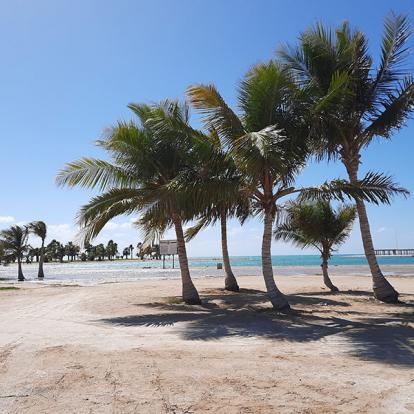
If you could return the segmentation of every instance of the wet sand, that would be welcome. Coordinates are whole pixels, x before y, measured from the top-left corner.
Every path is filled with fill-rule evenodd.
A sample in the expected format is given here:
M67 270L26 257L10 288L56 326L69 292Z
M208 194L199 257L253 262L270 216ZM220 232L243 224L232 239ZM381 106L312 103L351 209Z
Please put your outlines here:
M187 306L179 302L180 284L178 280L144 280L131 282L107 283L86 286L33 283L14 284L19 290L0 290L0 413L7 413L316 413L414 413L414 276L389 277L401 295L402 304L386 305L373 299L370 292L370 278L363 276L339 275L332 269L333 280L343 292L334 295L323 289L320 276L277 276L279 286L289 296L294 312L288 315L278 314L269 308L260 276L238 277L242 292L236 294L222 291L222 279L212 277L195 279L203 301L202 306Z

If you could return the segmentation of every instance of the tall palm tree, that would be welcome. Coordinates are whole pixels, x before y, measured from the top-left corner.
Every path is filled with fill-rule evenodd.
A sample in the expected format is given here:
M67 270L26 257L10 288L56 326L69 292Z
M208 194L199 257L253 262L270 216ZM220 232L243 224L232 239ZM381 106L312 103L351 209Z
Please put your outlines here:
M369 145L375 137L389 138L404 125L405 121L413 111L414 83L406 59L410 51L407 43L411 32L407 16L391 14L385 21L381 50L381 59L377 68L373 64L373 60L368 51L368 41L361 31L351 31L348 22L337 28L334 34L320 24L302 34L298 48L288 47L279 52L286 64L294 71L297 82L307 90L312 100L314 120L312 134L319 144L317 150L320 157L339 158L345 166L351 183L357 182L361 158L361 151ZM382 274L375 255L369 222L364 201L357 198L356 203L364 249L373 279L373 290L376 298L385 302L397 302L398 294Z
M178 247L178 253L181 271L183 301L189 304L200 304L200 298L190 276L183 229L183 225L192 209L194 202L187 192L174 185L174 181L193 174L196 165L197 153L194 149L194 139L185 131L178 130L172 127L167 130L166 125L174 126L177 119L179 124L188 123L189 115L187 106L174 101L166 101L154 106L133 104L129 106L138 117L140 123L130 122L120 122L109 130L105 139L97 141L97 145L104 149L110 157L110 161L85 158L68 164L57 176L57 183L61 185L97 188L101 190L102 194L94 198L79 211L78 221L83 231L83 237L87 241L96 236L108 221L121 214L139 214L141 217L137 224L144 232L147 240L152 240L155 233L161 233L171 226L175 229Z
M303 197L331 197L343 200L344 193L353 194L358 198L378 202L389 200L387 196L401 190L387 177L373 175L350 184L342 180L335 180L318 187L304 189L294 187L295 179L307 162L309 151L307 139L310 129L307 120L305 93L295 86L289 73L274 60L257 66L250 70L240 86L238 99L240 111L238 116L227 104L213 85L196 85L189 88L188 95L191 103L203 116L206 129L217 131L225 146L229 148L238 169L243 173L245 194L249 197L256 213L262 217L264 228L262 242L262 271L268 295L273 306L278 309L289 309L288 300L277 287L274 279L271 256L272 227L277 215L277 204L282 198L295 193L301 193Z
M292 242L301 248L314 247L321 253L323 278L324 283L332 292L337 292L338 288L332 283L328 273L328 262L335 248L344 243L349 235L356 216L356 208L353 206L342 205L336 212L328 201L320 200L318 201L309 203L291 202L287 204L286 211L286 218L277 228L274 234L276 239Z
M41 239L41 244L39 262L38 275L38 279L44 279L44 272L43 267L45 251L45 240L47 236L47 228L46 224L42 221L33 221L35 222L31 222L28 226L29 231Z
M24 281L25 279L22 270L21 262L23 255L28 249L29 247L27 243L28 241L28 228L25 226L13 225L9 229L0 231L0 243L2 247L6 254L6 257L17 259L18 265L18 281Z
M218 221L220 224L222 255L225 273L225 290L239 292L239 286L231 267L230 258L228 247L227 228L228 219L232 217L237 217L242 224L249 215L249 207L248 200L242 191L242 177L229 153L224 148L216 131L210 131L210 134L206 135L204 139L208 141L211 146L211 154L205 164L206 172L198 184L199 188L204 191L206 185L206 181L210 181L212 185L219 187L225 186L234 196L224 198L220 196L216 199L214 192L208 200L207 205L201 207L200 217L196 225L188 229L185 234L187 241L191 240L201 230Z

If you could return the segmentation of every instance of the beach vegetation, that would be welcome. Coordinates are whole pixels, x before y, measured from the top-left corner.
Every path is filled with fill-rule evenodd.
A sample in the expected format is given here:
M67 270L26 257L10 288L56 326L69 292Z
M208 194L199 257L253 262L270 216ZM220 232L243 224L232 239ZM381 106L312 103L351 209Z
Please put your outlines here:
M45 222L41 221L34 221L28 224L29 232L33 234L41 239L41 245L40 249L34 251L36 252L39 258L38 279L44 279L44 271L43 266L45 255L45 240L47 236L47 226Z
M342 205L336 211L332 206L330 202L325 200L321 200L314 202L301 203L296 201L292 201L287 204L285 208L286 213L284 219L278 224L274 233L276 240L280 240L291 242L295 245L301 248L305 248L312 247L321 253L323 279L325 286L333 292L337 292L338 288L332 283L328 273L328 262L336 248L345 242L349 235L354 221L356 217L356 208L352 205Z
M12 225L10 228L0 231L0 244L2 249L4 253L4 257L8 260L12 261L17 260L18 266L18 281L24 281L25 279L22 269L22 263L23 255L29 250L28 239L29 231L27 226Z
M408 43L412 30L407 16L391 14L385 20L381 45L380 59L378 65L374 66L374 60L369 52L367 37L361 31L352 29L346 21L334 31L320 23L302 33L297 47L288 46L280 50L279 55L283 62L293 72L295 81L302 88L307 91L312 108L313 123L310 133L315 145L315 153L319 159L336 159L341 161L346 169L350 183L358 182L360 168L362 164L361 152L365 149L377 138L389 139L402 127L413 112L414 84L411 66L407 59L411 52ZM386 302L396 302L399 294L384 277L376 259L366 207L363 199L357 198L356 203L362 240L365 254L371 270L374 294L377 299ZM378 182L386 181L385 177L378 175ZM408 191L400 191L399 194L408 195ZM379 201L389 203L389 198Z

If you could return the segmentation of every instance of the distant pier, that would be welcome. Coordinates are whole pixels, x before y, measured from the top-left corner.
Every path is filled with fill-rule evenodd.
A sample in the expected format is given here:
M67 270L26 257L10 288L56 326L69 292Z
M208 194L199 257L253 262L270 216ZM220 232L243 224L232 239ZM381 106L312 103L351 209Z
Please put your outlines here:
M375 249L375 254L379 256L414 256L414 249Z

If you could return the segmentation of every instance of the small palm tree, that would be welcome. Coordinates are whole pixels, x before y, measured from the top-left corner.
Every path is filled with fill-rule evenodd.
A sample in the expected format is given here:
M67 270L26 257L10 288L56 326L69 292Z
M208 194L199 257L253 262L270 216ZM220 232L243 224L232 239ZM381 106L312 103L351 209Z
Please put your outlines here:
M292 242L301 248L314 247L321 253L323 278L325 284L332 292L337 292L338 288L331 282L328 272L328 262L335 248L345 242L350 232L356 216L356 208L353 206L342 206L336 212L328 201L321 200L316 202L310 203L291 202L287 204L285 220L277 228L274 234L276 239Z
M28 226L29 231L41 239L41 245L39 259L38 278L43 280L44 276L44 272L43 267L45 252L45 241L47 234L47 228L46 224L42 221L33 221L35 222L31 222Z
M302 33L298 48L286 48L280 51L281 58L293 72L297 83L306 90L311 103L314 121L311 134L315 139L317 154L322 158L339 158L344 165L351 183L357 183L361 160L361 152L371 144L375 137L389 138L402 127L414 110L414 81L411 68L407 64L406 59L410 52L408 42L411 30L407 16L391 14L385 21L381 50L381 59L376 69L373 64L373 60L368 51L368 41L361 31L352 31L348 23L345 23L334 32L320 24ZM364 199L355 199L364 249L372 275L374 296L383 302L397 302L398 294L382 274L376 258Z
M25 226L13 225L9 229L0 231L0 243L2 247L6 254L7 258L17 259L18 265L18 281L24 281L25 279L22 270L21 262L23 255L28 249L29 247L27 243L28 241L28 228Z

